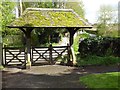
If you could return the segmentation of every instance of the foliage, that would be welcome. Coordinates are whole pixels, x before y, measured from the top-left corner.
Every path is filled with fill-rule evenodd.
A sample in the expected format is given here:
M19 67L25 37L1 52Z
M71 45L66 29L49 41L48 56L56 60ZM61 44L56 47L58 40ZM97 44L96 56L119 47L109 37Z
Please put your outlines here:
M113 18L112 19L113 15L113 7L109 5L101 5L99 10L98 17L98 23L101 23L106 25L107 24L111 23Z
M23 8L23 12L26 8L30 7L28 8L37 8L35 7L40 8L53 8L54 6L53 7L52 2L22 2Z
M2 25L2 32L3 34L1 35L5 36L3 35L7 35L11 32L8 30L11 30L6 27L6 26L11 23L12 20L15 19L15 16L13 12L14 10L15 3L13 2L9 2L9 0L5 2L2 2L1 10L2 14L2 23L1 21ZM14 32L13 30L12 32Z
M55 59L56 62L61 62L59 63L63 64L67 63L68 57L67 55L61 56L60 55L56 58Z
M81 82L86 85L87 85L87 88L94 88L92 89L97 88L95 89L102 88L110 88L108 89L113 88L117 88L115 90L117 89L118 90L119 86L118 83L119 85L118 81L118 77L119 79L120 72L110 72L108 73L96 74L92 74L84 76L79 79L80 81Z
M61 33L65 31L58 28L54 29L50 28L38 28L32 31L31 39L32 38L31 42L32 40L32 45L35 46L41 46L42 45L47 46L51 43L58 43L60 41L61 35L58 33L61 32Z
M90 37L89 34L85 33L78 35L74 38L73 48L76 55L78 52L80 39L84 39Z
M10 46L19 46L17 47L21 46L19 47L23 46L23 43L21 38L23 37L20 35L6 35L5 37L4 35L3 41L3 45Z
M79 66L83 66L96 65L111 65L120 63L120 57L108 56L100 57L102 56L90 55L83 58L81 58L79 54L76 56L77 60L77 65Z
M117 17L114 12L115 12L116 8L115 10L112 6L108 5L101 5L101 6L98 13L98 20L97 21L98 25L97 23L98 34L102 36L108 36L112 35L112 33L112 32L116 31L115 32L119 29L117 29ZM119 36L117 35L113 35L114 36Z
M110 24L106 26L104 25L106 24L98 24L97 28L98 30L98 35L101 36L114 37L119 37L118 33L119 35L118 26L117 24Z
M4 68L1 64L0 67L0 71L4 69Z
M120 38L105 37L97 37L95 38L88 38L80 42L79 47L80 56L83 57L90 55L107 56L112 55L120 57L120 46L119 48L120 42Z
M30 7L31 8L68 8L72 9L77 13L83 18L84 18L85 14L84 6L82 1L76 2L62 1L64 2L57 2L53 0L49 2L22 2L22 7L23 5L22 9L23 7L23 12L26 8Z
M85 12L83 2L81 0L78 2L66 2L66 6L64 7L68 8L73 9L78 15L84 19L85 17Z

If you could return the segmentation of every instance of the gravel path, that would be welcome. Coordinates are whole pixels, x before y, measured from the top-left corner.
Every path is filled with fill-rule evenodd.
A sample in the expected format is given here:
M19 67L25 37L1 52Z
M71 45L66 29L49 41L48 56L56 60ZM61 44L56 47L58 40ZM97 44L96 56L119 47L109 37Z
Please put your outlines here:
M24 70L16 68L5 68L3 71L3 85L2 83L3 88L85 88L85 86L81 84L80 85L79 79L81 76L93 73L101 73L105 72L118 71L118 67L116 66L100 66L94 67L96 66L84 67L72 67L56 65L46 65L42 66L32 66L30 70Z

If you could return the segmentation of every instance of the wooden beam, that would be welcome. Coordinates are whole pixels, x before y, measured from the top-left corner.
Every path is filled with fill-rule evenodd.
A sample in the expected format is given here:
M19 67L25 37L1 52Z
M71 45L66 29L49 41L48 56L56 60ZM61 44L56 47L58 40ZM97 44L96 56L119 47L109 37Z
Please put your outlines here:
M19 28L20 30L24 32L25 35L26 33L25 29L21 28Z
M80 29L78 28L67 28L67 30L68 30L70 35L69 42L70 46L72 46L74 41L74 35L77 31L78 30Z

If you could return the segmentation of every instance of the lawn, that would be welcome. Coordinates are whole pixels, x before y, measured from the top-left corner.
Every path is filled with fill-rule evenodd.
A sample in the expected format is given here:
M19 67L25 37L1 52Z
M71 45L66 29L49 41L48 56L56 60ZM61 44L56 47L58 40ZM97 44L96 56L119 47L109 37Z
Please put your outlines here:
M119 85L120 87L120 84L117 83L120 83L120 72L111 72L107 73L97 74L92 74L81 77L80 78L79 80L81 84L82 82L85 86L86 85L87 88L118 88L119 87L119 90L120 90L120 89Z

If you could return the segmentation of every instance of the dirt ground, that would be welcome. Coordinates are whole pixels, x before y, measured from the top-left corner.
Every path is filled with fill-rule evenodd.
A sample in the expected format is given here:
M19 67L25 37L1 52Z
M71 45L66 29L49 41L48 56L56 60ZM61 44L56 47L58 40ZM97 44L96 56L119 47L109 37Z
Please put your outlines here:
M84 85L79 82L79 78L82 76L87 75L93 73L100 73L109 72L118 71L118 67L117 65L111 66L95 66L79 67L71 67L59 65L43 65L39 66L32 66L30 70L27 70L14 67L9 67L5 68L2 72L2 88L87 88Z

